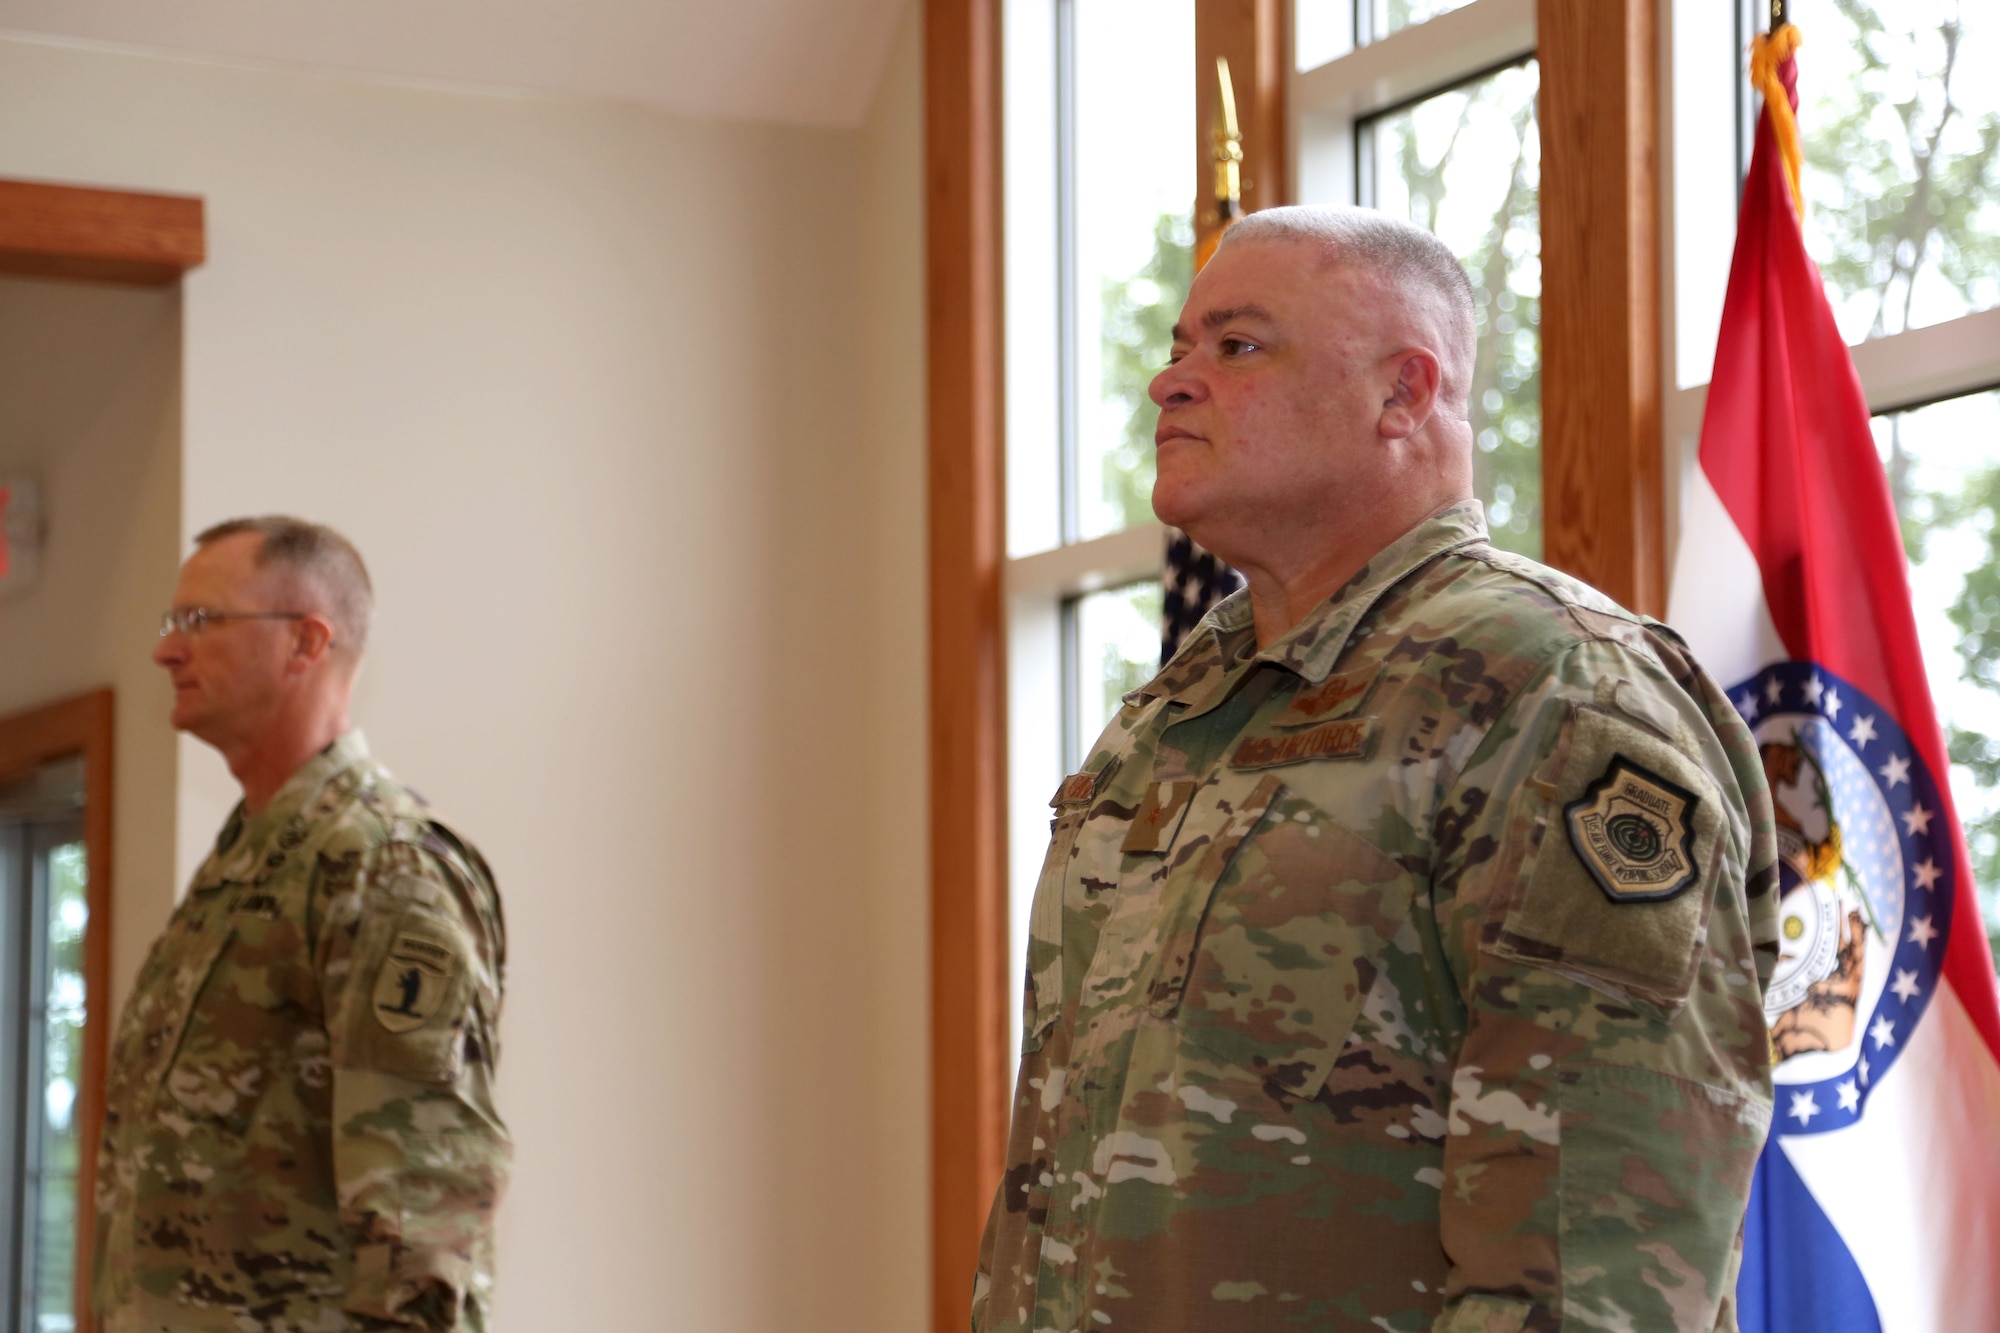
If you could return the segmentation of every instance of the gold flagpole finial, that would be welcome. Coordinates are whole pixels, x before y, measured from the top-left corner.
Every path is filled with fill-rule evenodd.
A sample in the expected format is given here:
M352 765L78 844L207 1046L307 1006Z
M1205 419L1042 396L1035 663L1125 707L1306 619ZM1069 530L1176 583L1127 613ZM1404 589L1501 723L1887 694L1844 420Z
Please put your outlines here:
M1196 260L1197 270L1205 265L1219 241L1221 233L1241 215L1241 175L1244 156L1231 75L1227 58L1219 55L1216 59L1219 96L1213 130L1213 198L1215 210L1215 226L1199 242Z

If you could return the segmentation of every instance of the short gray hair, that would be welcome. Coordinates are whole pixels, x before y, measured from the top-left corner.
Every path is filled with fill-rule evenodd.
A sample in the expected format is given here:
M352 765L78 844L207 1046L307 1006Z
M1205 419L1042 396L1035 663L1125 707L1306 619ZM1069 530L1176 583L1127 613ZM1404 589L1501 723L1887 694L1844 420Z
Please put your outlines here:
M1257 240L1284 240L1317 246L1334 263L1350 262L1390 277L1402 290L1430 298L1448 326L1442 331L1458 344L1448 351L1459 354L1468 377L1473 363L1476 337L1475 294L1469 277L1454 253L1434 234L1417 225L1376 210L1354 207L1282 206L1249 213L1222 234L1222 247Z
M262 539L254 562L260 570L276 566L289 572L321 600L334 629L335 646L359 656L365 645L372 611L372 585L363 559L350 541L330 527L284 514L234 518L207 528L194 538L198 548L235 535L254 534Z

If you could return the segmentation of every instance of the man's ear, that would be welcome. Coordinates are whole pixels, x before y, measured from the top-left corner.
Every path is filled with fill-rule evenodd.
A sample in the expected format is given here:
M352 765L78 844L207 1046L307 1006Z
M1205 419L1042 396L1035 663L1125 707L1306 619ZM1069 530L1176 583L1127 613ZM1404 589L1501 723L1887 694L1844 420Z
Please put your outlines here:
M1422 348L1414 348L1397 353L1388 364L1395 376L1378 425L1378 432L1384 439L1407 439L1421 429L1435 411L1441 380L1441 363L1432 352Z
M290 670L303 670L323 663L333 648L333 627L326 618L316 615L308 615L295 623L291 654L287 665Z

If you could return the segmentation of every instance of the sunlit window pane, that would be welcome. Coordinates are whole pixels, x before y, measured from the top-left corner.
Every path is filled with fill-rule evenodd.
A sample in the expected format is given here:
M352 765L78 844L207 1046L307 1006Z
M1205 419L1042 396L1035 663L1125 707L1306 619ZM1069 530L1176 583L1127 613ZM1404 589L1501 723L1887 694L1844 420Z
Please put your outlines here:
M1806 41L1799 55L1808 245L1826 278L1843 334L1852 342L1931 324L2000 304L2000 77L2000 6L1986 0L1794 0L1790 14Z
M1293 51L1296 69L1311 69L1347 53L1352 47L1352 25L1356 0L1293 0Z
M1970 845L1974 876L1996 958L2000 958L2000 391L1989 391L1875 419L1875 436L1891 478L1911 563L1911 585L1925 666L1951 751L1951 789Z
M1381 39L1401 29L1465 6L1472 0L1358 0L1356 7L1357 41L1364 42Z
M1066 653L1069 670L1070 722L1069 767L1073 771L1081 767L1097 737L1118 711L1122 695L1150 680L1159 668L1159 628L1162 610L1162 585L1151 579L1079 597L1069 607Z
M1165 359L1191 274L1195 105L1193 0L1077 0L1075 7L1074 341L1075 444L1073 479L1075 535L1088 540L1151 519L1154 409L1145 388Z
M1531 60L1362 124L1363 201L1414 221L1441 236L1467 266L1477 301L1478 343L1471 395L1471 422L1475 436L1475 483L1497 546L1533 557L1541 555L1542 527L1540 368L1539 143L1536 110L1538 65Z
M86 1005L83 945L88 918L85 849L81 842L68 842L51 850L48 860L40 1119L38 1141L31 1148L30 1178L37 1196L28 1202L37 1222L27 1326L36 1333L68 1333L73 1329L80 1138L76 1112L82 1079L82 1058Z

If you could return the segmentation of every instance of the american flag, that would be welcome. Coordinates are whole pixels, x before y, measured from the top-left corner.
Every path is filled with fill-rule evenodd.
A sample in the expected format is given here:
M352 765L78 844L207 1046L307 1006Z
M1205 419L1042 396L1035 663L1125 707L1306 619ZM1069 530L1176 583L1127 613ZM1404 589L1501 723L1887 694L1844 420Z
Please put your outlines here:
M1178 528L1169 528L1164 558L1161 666L1170 660L1187 634L1192 631L1209 609L1242 586L1242 577L1236 570L1199 545Z

